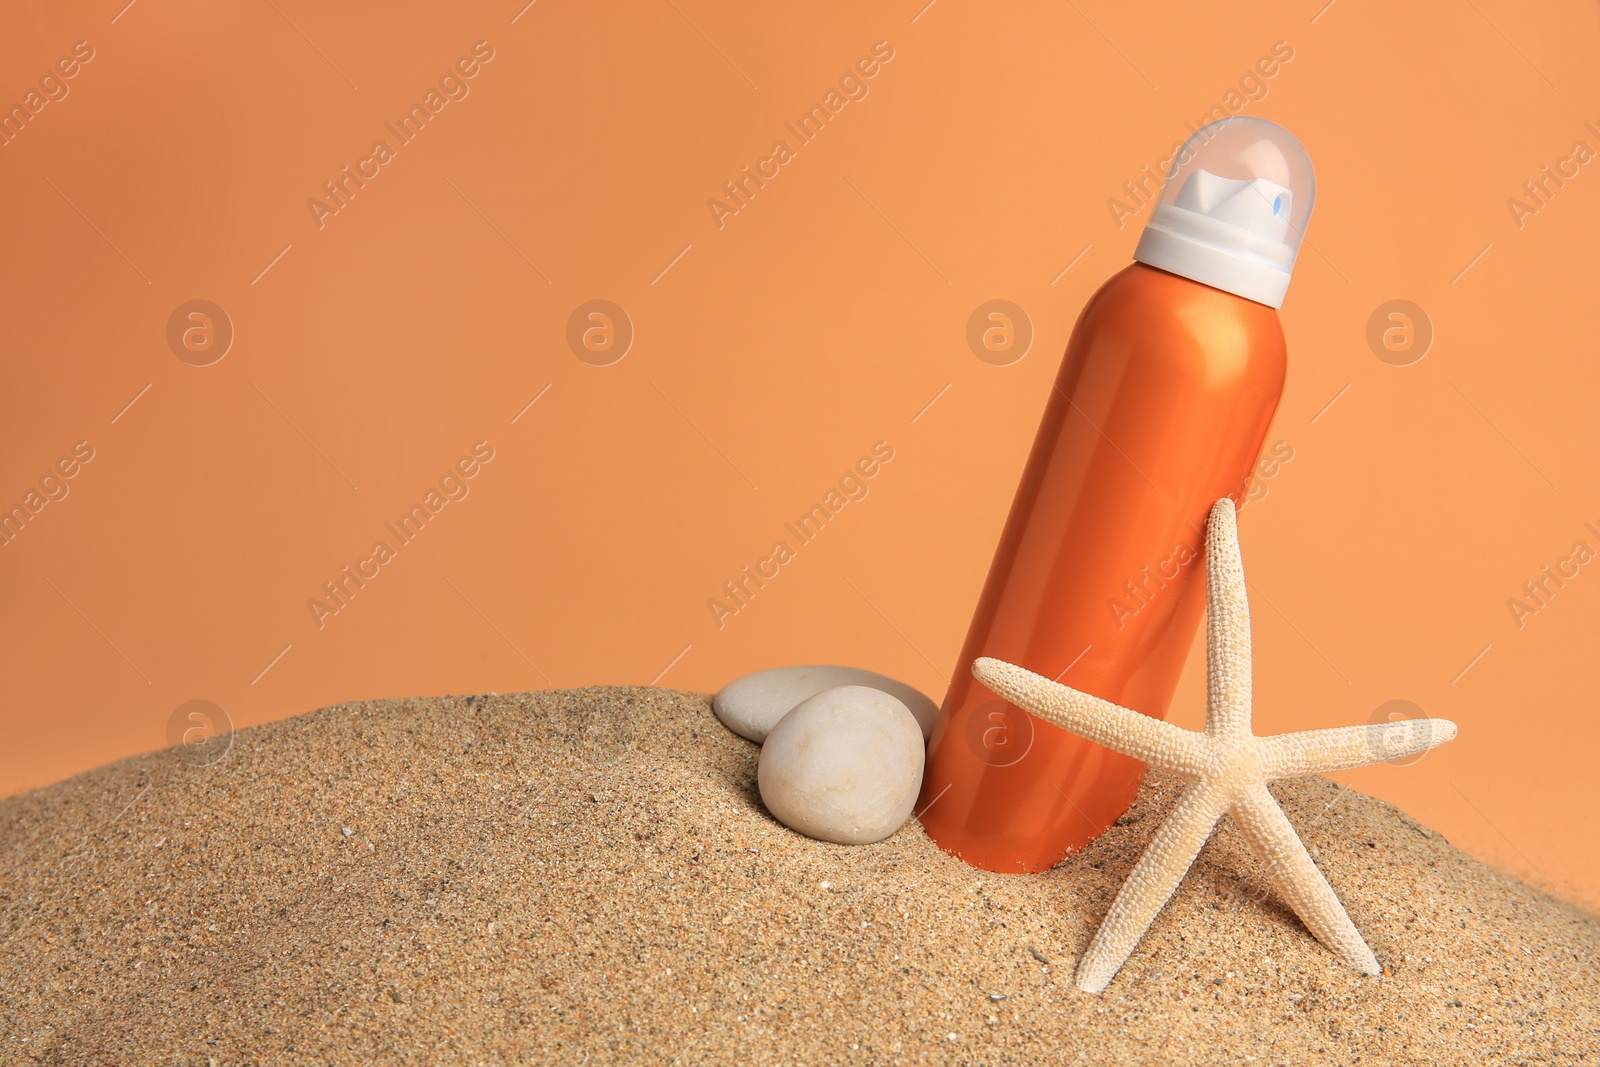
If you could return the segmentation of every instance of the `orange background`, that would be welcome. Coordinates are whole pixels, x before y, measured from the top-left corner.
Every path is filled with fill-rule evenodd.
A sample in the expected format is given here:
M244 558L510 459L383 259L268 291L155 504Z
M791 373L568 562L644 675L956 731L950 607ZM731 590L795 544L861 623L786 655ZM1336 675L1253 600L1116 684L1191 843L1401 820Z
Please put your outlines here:
M1257 725L1262 732L1361 722L1394 698L1461 723L1461 739L1415 764L1347 775L1486 859L1571 898L1600 904L1594 655L1600 627L1600 563L1587 566L1519 629L1506 602L1599 525L1600 162L1588 164L1520 227L1506 201L1600 126L1600 17L1590 3L1242 4L1199 10L1105 3L841 5L807 13L701 0L414 5L112 1L8 6L0 31L0 101L18 101L81 39L95 55L0 153L3 391L0 505L16 504L81 439L95 456L0 554L0 788L14 793L165 742L171 710L203 697L244 726L355 698L618 683L711 690L746 671L791 662L857 662L942 694L1069 330L1087 295L1128 261L1145 213L1119 230L1106 204L1283 40L1294 52L1243 108L1293 129L1316 162L1320 194L1283 317L1291 352L1288 388L1269 439L1294 450L1240 520L1255 609ZM880 439L895 456L828 528L719 629L706 605ZM469 488L319 629L307 604L480 439L495 450ZM880 41L894 50L867 88L720 229L707 205ZM494 58L320 229L307 205L480 40ZM997 297L1024 307L1036 332L1030 351L1008 367L981 362L964 339L972 309ZM173 309L198 298L223 307L237 334L224 358L206 367L179 361L165 339ZM623 307L636 335L621 361L594 367L567 348L567 318L591 298ZM1367 318L1391 298L1423 307L1436 335L1421 361L1393 367L1367 347ZM1173 718L1201 721L1199 658L1192 656Z

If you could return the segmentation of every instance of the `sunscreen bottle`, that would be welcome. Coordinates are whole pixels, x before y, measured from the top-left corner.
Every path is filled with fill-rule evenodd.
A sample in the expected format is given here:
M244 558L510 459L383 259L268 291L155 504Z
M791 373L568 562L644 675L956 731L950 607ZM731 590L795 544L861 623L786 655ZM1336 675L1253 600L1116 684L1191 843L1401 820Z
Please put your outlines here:
M1285 342L1277 314L1312 207L1315 180L1307 153L1287 130L1262 119L1235 116L1198 129L1176 156L1130 265L1093 294L1075 325L932 736L918 809L925 829L942 848L981 868L1009 872L1045 870L1107 829L1133 802L1145 765L1037 719L985 689L969 672L974 658L992 656L1147 715L1164 719L1204 608L1203 530L1210 507L1224 495L1240 503L1285 383Z

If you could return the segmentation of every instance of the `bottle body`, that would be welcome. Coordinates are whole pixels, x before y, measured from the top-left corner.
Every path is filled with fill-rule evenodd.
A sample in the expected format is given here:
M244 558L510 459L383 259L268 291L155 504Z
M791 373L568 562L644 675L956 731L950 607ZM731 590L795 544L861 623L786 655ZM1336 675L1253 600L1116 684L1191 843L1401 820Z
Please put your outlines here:
M1209 508L1224 495L1240 501L1281 395L1286 369L1284 337L1274 308L1136 262L1107 282L1088 302L1074 329L932 737L918 810L925 829L942 848L981 868L1008 872L1044 870L1103 831L1131 805L1145 766L1036 719L982 687L969 673L973 659L990 655L1148 715L1164 718L1204 609L1203 530Z

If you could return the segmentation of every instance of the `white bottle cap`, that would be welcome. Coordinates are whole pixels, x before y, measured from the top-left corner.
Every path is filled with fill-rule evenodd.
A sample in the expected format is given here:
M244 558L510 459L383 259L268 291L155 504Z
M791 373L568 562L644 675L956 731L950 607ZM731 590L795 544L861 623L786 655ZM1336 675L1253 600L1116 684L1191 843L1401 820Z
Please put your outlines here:
M1276 308L1281 306L1314 200L1315 182L1310 160L1301 145L1287 130L1265 119L1239 116L1210 123L1198 130L1175 156L1158 201L1134 253L1134 260Z

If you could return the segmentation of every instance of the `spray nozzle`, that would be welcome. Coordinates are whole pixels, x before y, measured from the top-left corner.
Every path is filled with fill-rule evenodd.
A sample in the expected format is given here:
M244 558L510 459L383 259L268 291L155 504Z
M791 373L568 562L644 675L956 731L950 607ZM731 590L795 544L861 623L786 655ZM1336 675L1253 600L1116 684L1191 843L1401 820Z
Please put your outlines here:
M1288 210L1293 198L1290 190L1265 179L1235 179L1223 178L1204 170L1198 170L1188 177L1173 202L1175 206L1266 236L1274 237L1281 241L1288 226Z
M1237 117L1211 123L1197 131L1176 155L1166 184L1134 255L1136 260L1277 308L1282 302L1314 197L1314 177L1309 160L1299 143L1281 127L1262 119Z

